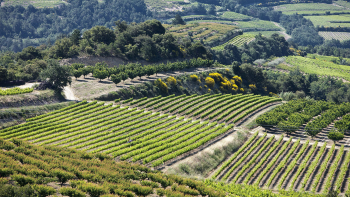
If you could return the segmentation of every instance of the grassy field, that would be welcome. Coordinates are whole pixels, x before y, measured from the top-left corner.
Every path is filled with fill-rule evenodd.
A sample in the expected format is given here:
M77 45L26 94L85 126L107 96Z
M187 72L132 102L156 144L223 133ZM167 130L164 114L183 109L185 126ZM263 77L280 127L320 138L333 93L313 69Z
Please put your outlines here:
M123 102L122 106L93 102L81 102L54 112L28 119L25 124L7 128L0 131L0 138L6 139L19 138L36 144L61 146L84 150L94 153L107 153L120 160L141 161L146 165L158 166L183 154L195 149L228 132L232 131L234 125L229 123L235 123L241 120L251 113L271 103L281 102L279 98L268 97L249 94L245 95L239 94L235 95L227 94L208 94L199 96L195 95L188 96L184 95L178 96L172 95L165 97L144 98L139 100ZM199 118L203 121L196 120L192 118Z
M344 79L348 81L350 81L350 68L349 66L334 64L336 63L325 61L327 60L321 60L317 58L315 59L297 56L288 56L286 60L287 63L293 66L289 68L294 69L293 67L299 67L300 70L305 73L312 74L316 74L322 76L330 76Z
M184 2L184 0L145 0L145 2L147 6L150 10L165 11L181 11L184 6L185 8L186 4L183 4ZM181 4L179 4L180 2ZM189 3L188 5L190 5Z
M318 24L319 26L332 27L339 27L337 26L344 27L350 27L350 15L326 15L322 16L305 16L305 18L310 19L316 27ZM335 23L338 21L343 21L348 23ZM333 21L335 22L330 22Z
M228 12L224 12L223 15L220 16L223 18L229 18L237 20L247 19L251 19L252 17L238 13L234 12L226 11Z
M346 40L350 40L350 33L346 32L324 32L320 31L319 34L321 36L326 40L330 40L334 39L342 41Z
M256 38L254 37L256 36L249 34L242 34L244 35L239 35L235 37L229 41L223 44L212 48L214 50L223 50L226 45L231 44L232 44L238 47L242 46L244 43L248 43Z
M325 61L333 63L340 64L340 60L339 57L329 56L325 56L313 54L308 54L307 57L312 59L316 59L317 58L319 60ZM350 62L350 58L341 58L343 59L349 62Z
M59 0L37 0L33 1L25 0L4 0L4 3L6 6L13 5L13 6L18 5L27 6L31 4L35 7L40 8L47 7L51 8L63 3L67 3L65 1Z
M345 8L344 8L330 4L318 3L300 3L296 4L284 4L279 6L275 6L274 8L276 11L289 12L294 11L292 12L307 11L328 11L345 10Z
M188 36L190 31L191 33L191 37L196 40L198 40L206 38L205 41L211 41L216 39L222 36L229 31L231 31L237 29L237 27L232 25L228 25L215 23L208 23L204 22L202 23L189 23L185 25L174 26L170 25L164 25L164 26L167 30L169 32L176 36Z

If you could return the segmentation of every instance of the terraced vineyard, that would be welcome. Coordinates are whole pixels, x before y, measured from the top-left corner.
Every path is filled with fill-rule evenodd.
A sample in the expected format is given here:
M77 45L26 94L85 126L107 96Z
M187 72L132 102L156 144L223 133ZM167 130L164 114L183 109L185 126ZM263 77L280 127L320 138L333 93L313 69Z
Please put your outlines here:
M239 47L254 40L255 38L255 36L250 34L242 34L244 35L239 35L235 37L229 41L223 44L212 48L214 50L223 50L226 45L231 44L236 46Z
M234 183L240 183L254 185L271 189L299 190L316 192L317 193L327 193L332 189L339 192L344 192L349 189L349 183L346 176L349 172L350 152L344 149L342 145L339 150L334 148L336 146L328 147L326 142L320 147L317 141L313 144L308 141L301 143L300 139L294 140L290 137L288 141L283 140L283 136L277 139L275 137L259 136L257 132L233 155L217 169L212 178Z
M95 153L103 152L114 156L121 160L140 161L147 165L157 166L219 138L224 134L232 131L234 124L228 124L237 122L249 114L272 103L280 102L280 99L256 95L207 94L203 95L179 96L171 95L166 97L144 98L135 101L127 100L122 103L128 102L134 107L126 107L107 105L101 103L84 101L50 113L31 118L24 124L0 130L0 138L9 139L14 138L23 139L36 144L45 145L49 144L84 150ZM202 121L193 119L200 117ZM167 114L169 111L172 115Z

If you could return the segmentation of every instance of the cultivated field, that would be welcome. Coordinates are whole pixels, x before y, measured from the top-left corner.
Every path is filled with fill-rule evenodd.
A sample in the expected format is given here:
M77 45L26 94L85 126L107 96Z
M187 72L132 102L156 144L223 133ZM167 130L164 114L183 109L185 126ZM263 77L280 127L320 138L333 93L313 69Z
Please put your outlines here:
M250 34L242 34L244 35L240 35L235 37L229 41L223 44L212 48L214 50L223 50L226 45L230 44L234 45L238 47L242 46L244 43L248 43L254 40L255 38L255 36Z
M25 6L25 7L31 4L32 5L35 7L40 8L48 7L51 8L56 6L60 4L65 4L68 2L61 0L36 0L32 1L28 0L5 0L3 1L5 6L8 6L13 5L11 6L20 5Z
M330 62L324 60L314 59L304 57L296 56L289 56L286 58L286 62L290 65L292 65L292 67L288 67L293 70L295 66L296 67L299 67L300 70L305 73L312 74L316 74L322 76L331 76L344 79L350 81L350 66L340 65Z
M158 166L183 154L193 150L228 132L232 131L234 125L229 123L235 123L241 120L254 111L280 101L281 100L271 97L264 97L257 95L205 94L207 95L176 96L172 95L165 97L144 98L134 101L124 101L122 105L113 106L102 103L84 101L51 113L31 118L24 124L0 130L0 137L6 139L17 138L43 145L47 144L74 148L96 153L108 153L121 160L140 161L151 166ZM133 107L124 106L128 104Z
M237 27L232 25L228 25L215 23L208 23L205 22L201 23L195 23L184 25L175 26L169 25L164 25L164 26L167 30L169 32L176 36L182 36L180 37L188 36L192 37L195 40L205 39L205 41L212 41L217 39L224 35L226 33L233 30L237 29Z
M321 143L317 142L312 143L308 140L304 142L290 138L286 141L281 137L267 137L266 135L260 136L256 133L234 154L216 170L212 177L216 179L222 180L234 183L240 183L254 185L271 189L281 189L303 191L311 191L317 193L327 193L332 189L336 191L343 192L347 191L349 182L345 175L349 173L350 152L342 146L337 150L334 145L330 147L327 143Z
M324 32L320 31L319 34L321 36L326 40L331 40L333 39L341 41L348 40L350 40L350 33L346 32Z
M226 11L228 12L224 12L223 15L220 16L223 18L228 18L237 20L248 19L252 19L252 17L242 14L234 12Z
M256 29L256 31L280 31L281 29L275 25L274 24L274 23L270 21L258 20L253 20L251 21L236 21L237 25L239 28L244 30L247 29Z
M313 22L314 26L318 26L316 25L327 27L339 27L337 26L344 27L350 27L350 15L346 14L347 15L331 15L313 16L305 16L305 18L309 19ZM340 22L342 23L339 23Z
M335 11L346 10L346 8L340 7L332 4L316 3L299 3L295 4L285 4L273 7L277 11L282 11L283 13L287 12L291 12L308 11Z

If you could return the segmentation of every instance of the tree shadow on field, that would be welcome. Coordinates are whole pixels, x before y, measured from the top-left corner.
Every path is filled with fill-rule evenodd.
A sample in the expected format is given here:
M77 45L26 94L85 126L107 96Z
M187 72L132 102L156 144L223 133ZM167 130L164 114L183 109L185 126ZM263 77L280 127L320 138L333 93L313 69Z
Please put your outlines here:
M113 82L107 81L99 81L99 83L110 84L114 83Z

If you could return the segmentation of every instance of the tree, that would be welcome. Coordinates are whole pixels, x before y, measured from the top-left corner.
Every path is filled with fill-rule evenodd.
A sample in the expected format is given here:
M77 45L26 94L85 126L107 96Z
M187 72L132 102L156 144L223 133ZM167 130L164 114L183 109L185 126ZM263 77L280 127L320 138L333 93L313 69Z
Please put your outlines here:
M137 75L138 77L137 71L138 70L127 70L124 72L126 72L128 76L132 81Z
M344 134L341 132L335 130L331 130L328 134L327 137L330 139L336 144L336 141L342 140L344 138Z
M7 78L7 73L8 75L7 70L7 69L1 66L0 67L0 82L3 81L5 81Z
M138 75L141 81L141 77L145 75L146 73L146 72L144 68L140 68L138 69L137 70L137 77Z
M146 73L148 76L149 77L155 73L155 70L153 66L147 66L145 69Z
M117 84L121 82L121 77L118 73L118 75L113 74L112 76L111 74L111 80L116 84Z
M215 5L211 4L210 4L209 9L207 11L207 15L216 15L216 10Z
M84 69L80 69L76 70L73 70L73 75L76 79L77 81L77 77L78 78L83 74L82 70Z
M108 72L105 70L103 70L95 69L93 73L93 77L100 79L100 82L103 78L104 79L108 76Z
M178 13L173 20L172 23L174 25L186 25L185 20L184 22L182 18Z
M119 74L122 80L124 81L128 79L129 77L127 73L123 72L122 72Z
M85 80L85 76L89 74L90 72L91 74L91 67L88 66L81 69L82 70L82 74L84 77Z
M71 33L70 39L74 46L75 45L79 45L79 44L81 37L81 33L79 29L75 29L72 34Z
M48 65L47 69L43 70L40 74L40 78L44 81L46 81L51 84L54 89L60 91L66 86L71 84L72 80L70 76L70 69L66 66L60 66L58 62L55 60L48 60Z
M100 26L95 26L89 30L85 32L84 31L83 38L89 40L90 40L96 43L104 43L108 45L113 42L115 41L116 37L115 32L114 34L113 30L106 28L108 27Z

